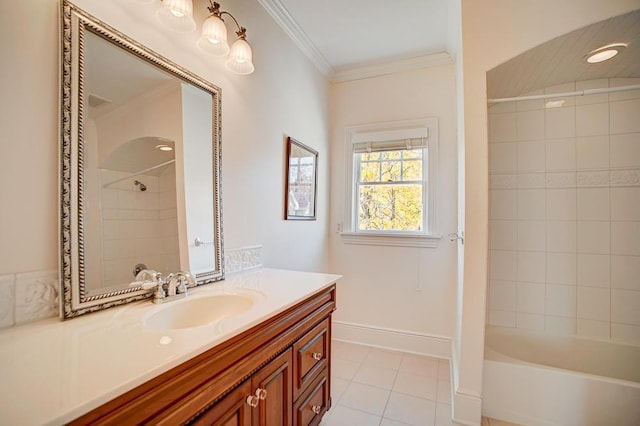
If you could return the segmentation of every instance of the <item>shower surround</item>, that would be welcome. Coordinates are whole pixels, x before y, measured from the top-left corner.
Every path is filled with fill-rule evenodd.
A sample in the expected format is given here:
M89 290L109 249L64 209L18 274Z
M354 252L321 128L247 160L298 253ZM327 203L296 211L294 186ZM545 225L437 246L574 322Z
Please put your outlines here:
M640 343L640 90L596 95L492 104L489 109L490 175L490 241L487 321L489 325L541 330L547 333ZM640 84L640 79L613 78L576 82L547 88L527 95L571 92L580 90Z

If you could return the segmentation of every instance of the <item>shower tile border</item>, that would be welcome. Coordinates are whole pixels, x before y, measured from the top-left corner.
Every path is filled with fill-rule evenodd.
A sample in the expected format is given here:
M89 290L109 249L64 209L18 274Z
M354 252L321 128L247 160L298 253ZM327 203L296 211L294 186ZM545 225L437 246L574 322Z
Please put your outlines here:
M613 168L609 170L579 170L546 172L500 173L490 173L490 180L489 189L516 189L575 188L640 187L640 168L625 168L615 169Z

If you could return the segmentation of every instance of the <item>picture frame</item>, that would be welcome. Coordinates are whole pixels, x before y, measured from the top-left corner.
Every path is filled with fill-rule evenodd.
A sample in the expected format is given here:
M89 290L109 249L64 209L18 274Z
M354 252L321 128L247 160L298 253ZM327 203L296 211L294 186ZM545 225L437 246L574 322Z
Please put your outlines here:
M285 220L316 220L317 178L318 152L296 140L287 136L287 143L286 156L287 162L286 167L284 216Z

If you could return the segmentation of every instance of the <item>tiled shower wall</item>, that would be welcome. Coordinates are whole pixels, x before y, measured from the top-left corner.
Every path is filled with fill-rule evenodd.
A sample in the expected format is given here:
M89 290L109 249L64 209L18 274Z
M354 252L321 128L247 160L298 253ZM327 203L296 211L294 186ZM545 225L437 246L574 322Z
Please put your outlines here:
M543 330L549 333L577 335L596 338L640 342L640 90L607 94L495 104L489 108L490 174L490 248L487 322L491 325ZM555 86L531 94L571 92L577 90L640 84L640 79L600 79ZM547 102L564 100L561 107L549 108Z
M135 265L141 263L152 269L166 274L180 270L176 197L175 166L169 166L158 175L142 175L134 176L102 189L103 249L103 278L101 288L113 286L120 289L123 284L133 281L135 277L133 273ZM104 184L130 175L126 173L107 170L101 170L101 179ZM141 191L133 184L137 179L147 187L146 191Z

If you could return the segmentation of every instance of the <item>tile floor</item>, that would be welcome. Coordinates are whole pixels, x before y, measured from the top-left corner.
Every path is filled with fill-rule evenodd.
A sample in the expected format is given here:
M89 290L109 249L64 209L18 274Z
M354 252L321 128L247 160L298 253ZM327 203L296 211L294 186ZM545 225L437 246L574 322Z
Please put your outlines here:
M424 426L439 426L452 425L450 400L451 396L449 361L423 356L375 348L338 341L332 341L332 390L333 406L323 420L323 426L401 426L405 425Z
M430 357L376 348L333 340L332 345L332 390L333 406L323 419L321 426L440 426L457 425L451 421L451 393L449 361ZM518 426L494 419L482 418L482 426Z

